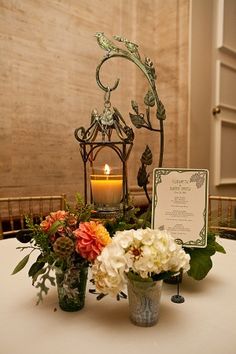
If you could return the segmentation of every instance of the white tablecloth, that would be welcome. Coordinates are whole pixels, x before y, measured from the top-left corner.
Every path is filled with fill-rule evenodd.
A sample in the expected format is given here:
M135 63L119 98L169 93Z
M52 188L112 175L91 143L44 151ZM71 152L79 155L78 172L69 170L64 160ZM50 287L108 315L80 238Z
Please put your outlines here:
M227 254L217 254L212 257L214 263L213 268L205 279L199 282L192 279L185 275L180 289L185 298L184 304L175 304L170 301L170 296L176 293L176 286L164 284L163 289L159 323L153 327L147 328L138 327L129 322L127 300L116 301L109 297L97 302L95 295L87 294L85 308L78 312L72 313L64 312L58 307L56 289L52 288L42 304L35 306L37 289L33 287L25 269L15 275L10 274L24 254L15 248L21 244L14 239L0 241L0 283L1 287L0 314L1 323L0 338L0 354L83 354L87 353L116 354L202 354L236 354L236 241L220 239L220 243L225 247Z

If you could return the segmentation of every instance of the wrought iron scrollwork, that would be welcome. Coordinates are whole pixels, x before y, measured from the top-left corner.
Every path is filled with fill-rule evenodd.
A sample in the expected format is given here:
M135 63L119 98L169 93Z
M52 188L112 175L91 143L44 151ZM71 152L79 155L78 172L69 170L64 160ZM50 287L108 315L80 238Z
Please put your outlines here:
M96 35L99 46L108 52L97 67L96 72L96 79L99 86L102 90L107 91L109 90L112 91L116 89L119 83L119 79L118 78L113 86L114 87L110 87L103 85L100 79L100 70L103 64L109 59L118 57L122 57L136 64L146 77L150 85L150 88L145 96L144 101L147 107L153 107L156 103L157 109L156 114L156 118L161 121L162 121L166 118L164 105L159 98L157 92L155 81L157 78L156 72L153 63L150 58L146 57L142 60L138 50L138 45L132 42L125 38L118 36L113 37L117 42L123 43L127 50L125 50L117 46L116 44L105 37L104 33L98 31ZM153 128L150 121L150 131Z
M124 58L134 63L143 73L147 79L150 87L144 97L144 103L146 107L145 113L140 112L137 102L133 100L131 102L133 112L129 114L132 124L138 129L143 128L160 133L159 154L159 167L162 167L164 151L164 121L166 117L165 107L159 98L156 87L156 83L157 75L153 63L150 58L146 57L142 59L138 49L138 45L123 37L117 36L113 36L113 40L108 39L103 32L97 32L95 36L100 47L107 52L106 54L97 67L96 72L96 80L100 88L106 92L114 91L118 87L120 79L117 79L112 87L107 86L102 83L100 77L100 70L104 63L113 58ZM146 164L143 164L141 157L141 163L142 165L139 170L138 181L142 178L142 186L150 204L150 198L147 194L148 173L146 171ZM157 128L153 126L151 118L151 109L156 107L156 111L155 115L157 120L159 123ZM123 47L118 46L115 42L119 42Z
M104 97L104 111L100 114L95 108L91 114L91 120L90 125L87 129L83 127L77 128L74 133L75 137L80 143L80 150L84 165L84 180L86 186L87 176L86 165L88 161L92 164L98 154L104 147L108 147L112 149L116 152L123 164L123 189L124 205L128 199L127 176L127 168L126 163L132 148L134 139L134 134L133 129L126 124L126 122L116 107L111 107L110 96L113 91L119 86L119 80L118 78L112 87L107 86L102 83L100 77L100 70L104 63L113 58L124 58L134 63L143 73L147 79L150 87L144 97L144 103L146 107L145 113L140 112L137 102L133 100L131 102L133 112L129 114L132 124L138 129L143 128L160 133L159 166L162 167L164 148L164 132L163 123L166 117L164 106L158 96L155 82L157 77L153 62L147 57L142 59L138 49L138 45L123 37L117 36L113 36L114 40L110 40L101 32L97 32L95 36L100 47L107 52L96 69L96 78L98 86L105 92ZM152 153L148 146L147 147L141 158L141 165L138 175L138 185L143 188L147 197L149 203L152 202L147 192L147 185L149 182L149 175L146 170L147 166L151 164L152 158ZM151 109L156 107L156 119L159 124L157 128L152 122L151 115ZM87 188L85 185L85 201L87 201ZM119 46L115 43L119 42Z

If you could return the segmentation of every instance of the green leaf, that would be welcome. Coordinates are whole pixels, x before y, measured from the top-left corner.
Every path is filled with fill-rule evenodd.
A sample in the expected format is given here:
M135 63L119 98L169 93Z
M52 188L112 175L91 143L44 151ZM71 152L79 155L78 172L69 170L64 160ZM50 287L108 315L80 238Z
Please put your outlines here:
M34 277L39 271L40 270L44 267L45 263L46 262L41 262L35 261L37 262L33 263L28 272L28 274L30 277Z
M91 217L91 213L93 208L92 205L84 203L84 199L82 197L78 192L76 195L76 206L74 211L68 204L67 206L67 210L76 215L79 221L89 221Z
M190 252L190 258L191 256L190 263L190 268L188 272L187 272L189 276L193 277L196 280L202 280L208 273L212 267L212 262L210 257L210 253L207 250L204 252L205 249L200 249L196 248Z
M221 253L226 254L226 252L222 245L218 244L220 243L215 242L215 246L216 252L220 252Z
M84 200L80 193L76 193L76 201L77 207L81 207L80 208L84 207Z
M209 244L210 243L214 243L216 238L215 234L212 232L208 232L207 237L207 243Z
M37 270L39 271L35 273L32 277L32 285L34 285L37 280L39 276L43 275L46 271L48 269L44 268L39 269L41 270Z
M225 250L220 244L216 242L216 237L214 233L210 232L209 232L207 236L207 246L210 245L215 248L215 252L218 252L226 254L226 251Z
M189 276L193 277L194 279L199 280L203 279L208 273L212 267L212 263L211 256L212 256L217 252L226 253L223 247L216 242L216 237L214 233L210 232L208 232L207 239L207 246L204 248L184 248L186 253L190 254L190 270L187 272Z
M29 256L29 254L25 256L17 265L13 271L12 274L13 275L17 273L23 269L27 263L29 259L30 254Z
M43 301L43 294L47 294L49 290L49 288L46 284L46 281L48 281L52 284L51 285L55 286L55 278L51 276L50 275L51 267L49 266L45 267L47 268L42 269L36 274L40 275L38 273L43 272L43 273L40 278L36 285L35 284L33 281L33 285L40 290L39 291L37 294L38 298L37 305L42 301Z
M52 225L48 232L49 235L51 235L55 233L60 226L64 225L64 223L58 220L56 220Z
M215 253L216 252L215 243L214 244L208 243L206 247L202 249L201 253L202 252L204 254L209 256L213 256Z

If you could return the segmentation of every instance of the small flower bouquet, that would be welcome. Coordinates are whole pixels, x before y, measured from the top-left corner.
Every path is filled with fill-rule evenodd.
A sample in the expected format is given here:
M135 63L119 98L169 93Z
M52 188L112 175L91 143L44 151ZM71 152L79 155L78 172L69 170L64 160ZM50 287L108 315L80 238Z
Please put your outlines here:
M130 321L136 325L145 327L152 326L158 322L162 284L162 280L177 274L180 270L186 272L189 268L190 255L186 254L181 245L177 244L168 232L164 230L153 230L148 227L144 229L133 229L121 231L117 231L109 244L105 247L97 258L92 266L92 274L96 290L102 294L109 294L119 298L119 294L122 294L125 287L127 284Z
M28 275L32 278L32 282L35 287L39 289L38 296L38 303L43 300L43 295L47 294L49 289L48 284L55 285L55 277L52 271L56 271L59 280L67 299L72 297L78 290L76 286L76 280L82 273L82 268L87 268L89 264L93 262L107 244L111 242L110 236L107 230L101 223L94 221L87 221L90 217L89 206L83 206L81 201L75 210L60 210L56 212L52 212L39 224L35 224L27 217L28 234L21 233L17 236L18 240L24 243L29 242L28 246L17 247L22 250L30 250L29 254L27 254L15 268L13 274L19 272L27 263L31 254L37 252L37 258L28 271ZM75 273L75 269L80 271ZM73 292L69 288L75 289ZM84 273L87 278L87 272Z
M109 244L105 247L97 258L92 266L92 274L96 288L99 292L115 296L123 290L129 279L146 282L151 282L168 278L176 274L181 270L188 272L190 256L186 254L181 245L178 245L168 232L164 230L153 230L149 228L144 229L117 231Z

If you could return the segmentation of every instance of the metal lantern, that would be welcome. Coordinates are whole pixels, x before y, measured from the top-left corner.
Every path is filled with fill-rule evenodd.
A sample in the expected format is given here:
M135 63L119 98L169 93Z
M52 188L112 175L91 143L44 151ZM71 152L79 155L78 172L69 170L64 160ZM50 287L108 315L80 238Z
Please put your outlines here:
M122 205L121 209L124 211L128 203L127 163L133 144L134 134L132 128L128 127L119 111L115 107L111 108L110 95L110 91L109 88L104 97L104 110L100 115L96 109L92 110L90 126L86 129L82 127L75 129L75 138L80 142L80 152L82 157L84 170L84 199L86 204L88 201L88 193L89 179L90 181L90 202L96 204L95 195L95 185L93 190L92 182L88 176L88 164L94 173L94 162L103 149L112 149L117 155L122 164L121 183L122 194L120 200L115 207L113 202L105 201L95 208L98 216L106 217L114 213L117 214L120 208L118 204ZM111 182L114 181L113 188L115 187L115 178L112 179L112 176L108 176L104 175L103 184L103 193L113 193L113 191L108 189L112 186Z
M109 181L112 186L111 177L103 176L104 180L99 182L95 179L89 183L88 172L88 164L92 170L94 178L94 164L97 157L104 148L110 148L116 153L122 164L122 171L121 175L122 183L122 195L120 199L124 214L128 203L127 161L133 145L134 139L133 129L128 126L117 108L111 106L110 98L111 92L117 88L119 83L119 78L112 87L106 86L100 81L100 70L103 64L111 59L118 58L123 58L132 62L141 70L148 81L150 87L144 97L144 103L146 107L145 113L140 112L137 102L132 100L131 104L133 112L129 114L132 124L138 129L142 128L159 133L160 138L159 155L159 162L158 166L161 167L163 162L164 144L164 121L166 117L164 106L158 96L155 82L156 78L156 74L154 66L151 60L147 56L142 59L138 49L138 45L125 38L118 36L113 36L114 40L120 43L122 47L118 46L115 42L109 39L101 32L97 32L95 36L100 47L107 52L96 69L96 80L99 87L105 92L104 99L104 110L100 115L96 109L92 110L90 126L86 129L82 127L75 129L75 138L80 142L80 152L83 160L84 172L84 199L86 204L88 201L88 185L90 185L90 201L96 203L97 191L100 188L100 200L98 204L97 213L98 217L109 215L114 211L113 203L109 204L108 200L102 203L103 196L101 196L106 190L109 183L104 181ZM149 182L149 174L146 170L148 166L152 164L152 153L150 149L147 145L141 159L141 165L139 169L137 179L139 187L143 188L150 207L151 199L147 191L147 185ZM155 117L158 123L159 127L154 127L151 121L151 109L156 107ZM119 190L121 183L114 181L114 186ZM101 188L98 186L100 182Z

